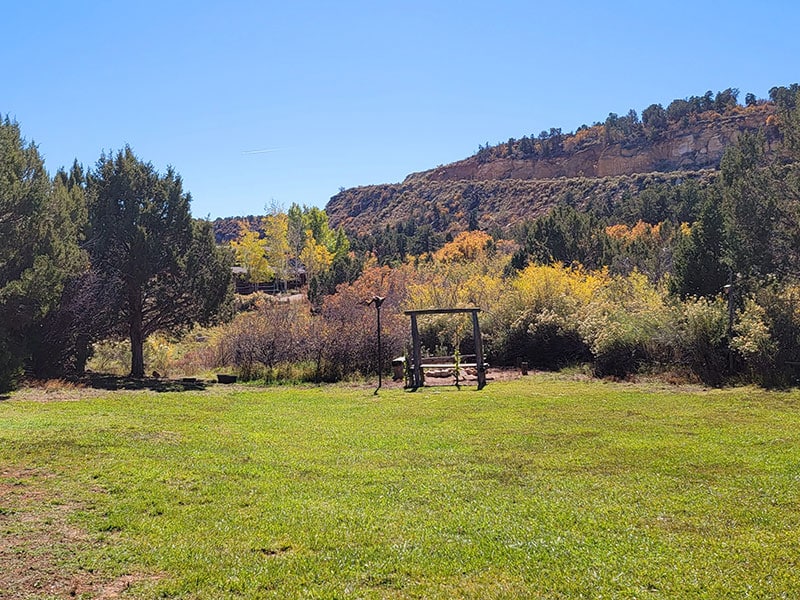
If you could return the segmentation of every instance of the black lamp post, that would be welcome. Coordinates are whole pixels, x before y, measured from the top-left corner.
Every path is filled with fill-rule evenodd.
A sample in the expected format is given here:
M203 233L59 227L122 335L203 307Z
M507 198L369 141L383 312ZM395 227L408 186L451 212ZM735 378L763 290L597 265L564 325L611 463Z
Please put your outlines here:
M377 318L377 335L378 365L378 379L379 377L378 388L373 392L377 395L378 391L382 386L382 355L381 332L381 306L385 299L384 297L380 297L376 295L372 299L368 304L374 304L376 308Z
M727 295L728 313L728 325L727 329L728 347L728 356L729 360L728 369L731 374L734 369L734 354L730 345L733 338L733 333L735 317L735 305L736 283L740 276L739 273L734 274L732 268L729 273L729 283L723 287L723 291Z

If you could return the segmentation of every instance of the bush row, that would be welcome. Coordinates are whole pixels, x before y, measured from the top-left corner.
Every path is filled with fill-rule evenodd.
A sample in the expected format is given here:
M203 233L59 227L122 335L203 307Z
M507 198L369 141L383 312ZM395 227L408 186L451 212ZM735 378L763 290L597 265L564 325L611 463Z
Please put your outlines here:
M151 348L152 363L171 371L234 369L244 379L334 381L377 372L376 309L367 303L375 294L385 298L382 308L382 369L387 372L392 358L409 352L409 321L403 310L436 306L479 306L486 357L493 366L514 366L525 360L532 368L553 369L589 363L597 376L623 378L638 372L667 371L715 386L734 379L773 386L794 384L800 363L800 287L769 287L747 297L688 298L682 302L638 272L625 276L610 275L607 270L589 271L579 267L530 265L512 278L501 278L503 257L473 256L473 260L436 260L394 268L371 266L354 284L341 286L317 308L301 297L282 302L266 295L251 300L233 321L184 352L170 352L162 339ZM472 328L467 315L447 315L420 319L420 332L426 354L472 353Z

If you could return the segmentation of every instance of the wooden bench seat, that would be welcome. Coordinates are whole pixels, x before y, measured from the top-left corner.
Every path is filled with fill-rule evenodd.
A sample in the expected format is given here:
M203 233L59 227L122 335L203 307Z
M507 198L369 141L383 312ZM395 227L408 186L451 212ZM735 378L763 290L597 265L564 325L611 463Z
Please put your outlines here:
M420 362L420 366L424 369L439 368L443 369L456 367L456 360L455 356L436 356L432 357L423 357ZM477 367L476 359L476 355L462 355L459 359L458 364L459 368L468 367Z
M461 355L457 364L456 357L452 356L444 356L422 357L420 360L420 370L423 374L427 372L429 377L437 378L448 377L454 377L457 385L466 378L462 375L466 371L466 375L476 376L478 367L477 359L476 355ZM405 373L413 372L414 366L408 357L402 357L402 366L408 360L409 370ZM406 384L408 388L411 382L406 377ZM483 364L484 369L488 366L487 362Z

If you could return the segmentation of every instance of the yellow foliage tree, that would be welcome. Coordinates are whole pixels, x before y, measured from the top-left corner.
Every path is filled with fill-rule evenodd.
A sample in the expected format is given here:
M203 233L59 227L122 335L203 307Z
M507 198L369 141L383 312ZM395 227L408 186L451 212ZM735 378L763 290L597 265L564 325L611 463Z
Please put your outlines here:
M306 269L309 281L314 277L327 271L330 267L333 261L334 255L325 245L317 242L310 229L305 231L305 244L301 252L299 257Z
M433 254L430 261L420 261L418 268L418 279L409 285L409 308L455 307L476 306L489 310L502 291L504 284L501 276L510 256L506 253L489 251L492 238L484 232L472 231L459 233L455 239Z
M270 266L273 270L278 281L284 283L284 289L291 272L291 260L292 254L288 236L288 228L289 220L287 214L283 212L275 212L263 218L265 255Z
M241 232L239 239L231 242L231 246L234 251L237 263L247 270L249 280L255 283L262 283L270 281L274 278L275 272L267 259L266 252L266 239L261 237L259 232L252 230L247 222L240 223Z
M588 305L609 282L610 278L606 269L595 271L587 271L581 267L569 267L558 263L551 265L530 265L523 270L513 282L509 310L521 313L528 310L536 313L549 312L563 319L573 318L582 309Z
M460 233L452 242L433 254L432 260L419 262L415 279L407 284L408 294L406 308L415 309L458 307L478 307L491 312L499 302L505 288L502 274L510 258L508 253L490 251L491 237L481 231ZM436 333L440 344L444 347L456 348L461 340L470 334L470 321L462 315L443 315L426 319L426 326Z

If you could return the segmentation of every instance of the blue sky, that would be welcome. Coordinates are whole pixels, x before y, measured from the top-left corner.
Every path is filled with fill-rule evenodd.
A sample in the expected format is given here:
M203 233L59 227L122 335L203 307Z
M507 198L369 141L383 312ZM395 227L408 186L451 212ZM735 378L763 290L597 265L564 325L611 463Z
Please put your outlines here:
M37 144L51 173L75 159L89 167L105 152L129 144L140 158L153 163L161 171L172 164L193 196L192 213L200 218L264 213L266 205L324 205L339 188L401 181L407 174L468 157L482 145L560 127L565 131L634 109L640 112L650 104L732 87L766 98L771 87L800 81L800 4L791 1L729 2L542 2L528 1L285 2L71 1L6 2L0 18L0 46L5 66L0 89L0 112L20 122L24 136Z

